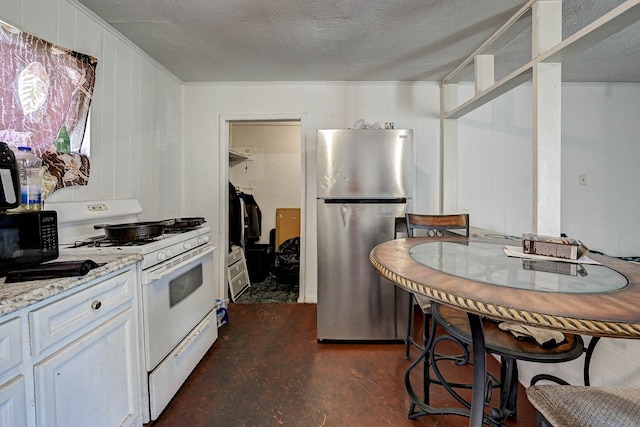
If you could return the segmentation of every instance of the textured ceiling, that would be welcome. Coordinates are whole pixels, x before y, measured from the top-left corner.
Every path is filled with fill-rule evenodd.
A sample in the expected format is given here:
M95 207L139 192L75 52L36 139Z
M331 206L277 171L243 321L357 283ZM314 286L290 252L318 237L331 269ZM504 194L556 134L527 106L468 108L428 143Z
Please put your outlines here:
M527 1L520 0L257 0L76 0L109 23L184 82L265 81L439 81L480 45ZM616 36L574 57L563 66L563 79L574 81L617 81L640 82L640 24L636 23ZM573 33L623 0L564 0L564 36ZM496 55L496 77L500 78L530 59L530 30L525 30Z

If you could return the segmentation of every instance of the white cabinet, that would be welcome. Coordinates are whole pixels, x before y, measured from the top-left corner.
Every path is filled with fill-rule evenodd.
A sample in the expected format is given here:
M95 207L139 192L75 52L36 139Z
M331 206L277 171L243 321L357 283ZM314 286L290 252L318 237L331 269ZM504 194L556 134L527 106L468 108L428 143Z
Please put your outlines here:
M138 311L137 269L132 265L109 275L19 310L0 320L0 426L33 426L43 427L56 426L142 426L141 404L142 389L142 365Z
M130 270L61 300L29 313L30 334L34 353L55 351L34 365L36 419L38 427L57 426L132 426L140 423L139 361L136 314L134 304L134 272ZM81 335L66 343L75 334Z

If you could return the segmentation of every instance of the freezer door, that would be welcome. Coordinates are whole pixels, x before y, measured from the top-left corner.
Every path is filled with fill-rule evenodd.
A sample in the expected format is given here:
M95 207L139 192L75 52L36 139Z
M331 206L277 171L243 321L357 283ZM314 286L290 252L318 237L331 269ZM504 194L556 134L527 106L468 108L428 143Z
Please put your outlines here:
M318 200L318 285L317 328L319 340L402 340L406 333L408 312L408 294L378 274L369 261L369 253L379 243L393 239L394 218L405 214L404 203L390 204L362 203L349 204Z
M412 130L317 130L317 190L319 198L379 198L412 197L414 174Z

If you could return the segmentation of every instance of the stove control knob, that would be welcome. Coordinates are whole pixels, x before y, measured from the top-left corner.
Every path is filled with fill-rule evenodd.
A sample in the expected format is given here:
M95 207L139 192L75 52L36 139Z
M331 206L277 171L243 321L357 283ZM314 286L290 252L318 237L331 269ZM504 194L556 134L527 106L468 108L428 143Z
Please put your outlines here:
M171 258L173 255L173 253L171 249L167 249L166 252L166 258Z
M199 244L203 244L208 243L210 239L208 235L204 235L206 236L201 236L198 238L198 242Z
M188 241L183 244L183 248L184 250L188 250L192 248L191 242Z
M164 251L159 251L157 255L157 259L160 261L164 261L162 260L166 259L166 255Z

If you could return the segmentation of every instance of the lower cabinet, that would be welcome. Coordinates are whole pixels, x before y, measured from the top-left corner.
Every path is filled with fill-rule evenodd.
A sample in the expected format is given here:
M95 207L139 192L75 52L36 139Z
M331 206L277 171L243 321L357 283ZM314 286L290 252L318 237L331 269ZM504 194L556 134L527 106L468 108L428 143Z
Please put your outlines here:
M133 265L117 272L0 318L0 427L30 426L47 427L89 426L93 427L142 426L142 367L140 331L138 316L138 298L137 271Z
M76 341L34 366L36 414L38 426L90 426L95 427L134 426L139 419L137 375L133 337L135 325L133 308L129 308Z

